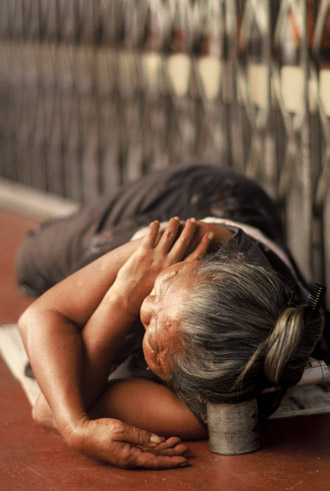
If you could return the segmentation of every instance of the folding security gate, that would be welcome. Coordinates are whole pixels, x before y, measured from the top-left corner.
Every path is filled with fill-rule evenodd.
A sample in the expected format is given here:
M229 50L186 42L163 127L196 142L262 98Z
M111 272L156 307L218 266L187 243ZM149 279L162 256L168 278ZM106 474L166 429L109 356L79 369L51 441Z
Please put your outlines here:
M280 204L287 227L289 243L299 264L309 279L330 282L330 0L0 0L0 176L81 201L86 201L98 194L110 193L122 183L157 168L192 160L202 160L232 167L258 180Z

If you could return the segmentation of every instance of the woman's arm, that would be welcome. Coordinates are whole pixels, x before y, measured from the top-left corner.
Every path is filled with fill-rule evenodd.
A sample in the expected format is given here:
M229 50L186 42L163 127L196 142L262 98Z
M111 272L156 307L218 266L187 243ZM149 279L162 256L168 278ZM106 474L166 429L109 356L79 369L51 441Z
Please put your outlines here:
M21 333L33 370L42 392L34 412L39 409L36 419L40 419L40 412L47 412L45 405L50 408L52 420L59 431L70 446L77 450L90 455L91 451L83 447L91 432L88 422L87 409L90 404L84 397L84 392L89 393L88 387L83 378L84 368L84 346L81 331L88 321L93 325L93 312L98 316L97 309L115 279L119 269L141 244L141 240L126 244L100 258L55 286L34 302L20 318L19 323ZM136 431L135 439L147 443L150 439L150 434ZM101 447L101 455L95 451L93 457L108 460ZM98 397L96 391L91 391L90 398ZM120 430L120 425L116 424L115 432ZM131 431L130 438L135 438Z
M33 303L22 316L19 321L21 333L33 370L42 392L50 408L56 426L68 444L77 450L81 450L81 436L84 432L88 419L86 410L90 402L84 399L84 389L88 392L87 384L83 384L84 358L84 347L81 332L82 327L87 324L88 319L93 320L93 311L97 316L97 307L113 282L121 266L140 244L141 240L123 246L107 254L63 281L54 287ZM91 397L97 397L95 390Z
M71 446L89 455L121 465L117 456L125 454L124 465L129 455L129 465L173 466L182 463L182 457L173 457L170 461L162 456L156 456L158 460L151 463L149 452L137 453L134 444L151 445L150 434L109 420L89 421L87 414L87 407L103 390L109 367L121 341L125 336L137 313L128 312L127 307L136 309L139 303L150 290L153 283L152 275L157 275L161 269L169 265L169 254L163 244L173 244L175 235L173 231L177 224L173 220L159 243L161 247L155 247L158 234L158 227L149 233L153 238L154 244L150 248L150 239L142 241L149 247L147 255L145 247L137 256L139 289L134 288L130 276L126 286L123 283L123 276L109 289L122 265L135 248L136 254L142 248L133 243L127 245L113 253L109 253L65 280L45 294L32 305L20 319L21 333L34 371L43 393L52 410L58 429ZM181 259L192 239L194 226L191 222L182 240L183 247L172 246L179 251L179 255L171 253L171 261L176 262ZM126 446L118 448L118 440L114 449L109 437L112 433L118 435L118 430L122 438L134 443L129 452ZM196 255L204 251L206 241L196 249ZM155 261L156 251L162 250L163 256ZM78 331L84 325L83 340ZM139 291L138 298L132 294L132 290ZM137 266L131 260L131 272ZM149 260L145 261L149 253Z
M152 432L162 436L175 435L184 440L193 440L207 438L207 428L178 397L165 386L148 379L132 378L134 379L119 379L111 380L106 390L102 395L89 410L89 415L93 418L107 417L121 419L126 423Z

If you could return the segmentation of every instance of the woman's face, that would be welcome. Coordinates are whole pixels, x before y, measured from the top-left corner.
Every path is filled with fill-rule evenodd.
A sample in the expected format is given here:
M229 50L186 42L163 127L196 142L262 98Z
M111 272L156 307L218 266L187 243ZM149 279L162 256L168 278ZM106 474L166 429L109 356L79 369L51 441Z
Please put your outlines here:
M196 284L196 274L200 263L197 261L180 262L164 270L156 279L153 289L148 297L143 301L140 312L141 320L145 328L146 332L143 339L143 350L146 361L149 366L154 373L165 381L170 371L170 365L171 353L180 351L181 347L181 341L178 332L178 328L182 319L182 308L186 303Z

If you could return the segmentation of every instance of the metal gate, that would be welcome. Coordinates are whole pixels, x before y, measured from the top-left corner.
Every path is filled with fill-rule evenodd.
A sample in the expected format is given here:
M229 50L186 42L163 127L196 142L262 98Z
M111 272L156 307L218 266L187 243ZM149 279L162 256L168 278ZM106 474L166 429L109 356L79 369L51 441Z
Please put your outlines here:
M197 159L232 167L258 180L280 204L287 227L288 241L307 278L330 283L330 0L0 0L0 176L80 201L86 201L98 194L110 193L122 183L157 168Z

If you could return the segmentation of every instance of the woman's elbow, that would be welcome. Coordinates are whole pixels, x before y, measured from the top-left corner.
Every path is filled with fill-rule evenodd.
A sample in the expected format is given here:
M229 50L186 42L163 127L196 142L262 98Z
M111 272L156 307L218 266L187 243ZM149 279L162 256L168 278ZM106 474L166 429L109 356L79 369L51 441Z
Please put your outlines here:
M32 417L35 422L43 427L48 428L56 429L56 425L53 416L52 412L47 402L42 394L40 394L34 405L32 409Z
M31 326L33 325L33 320L34 316L33 313L33 309L30 308L32 307L28 307L19 318L18 321L18 326L21 337L24 343L25 347L27 347L28 335L28 334L31 330Z
M41 316L39 310L35 308L33 304L28 307L18 319L18 326L20 335L26 352L29 360L33 353L38 353L39 349L40 341L40 335L43 330L46 323L44 316Z

